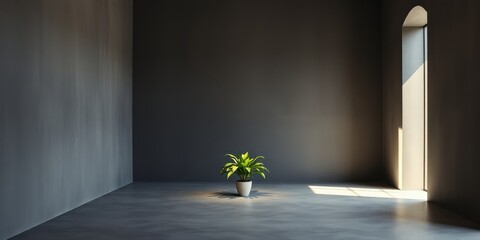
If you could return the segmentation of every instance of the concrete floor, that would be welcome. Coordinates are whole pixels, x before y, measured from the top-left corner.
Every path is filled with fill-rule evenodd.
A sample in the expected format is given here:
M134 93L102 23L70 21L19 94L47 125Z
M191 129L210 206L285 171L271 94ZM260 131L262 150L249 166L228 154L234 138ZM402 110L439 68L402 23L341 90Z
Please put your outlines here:
M436 239L480 239L479 226L441 208L423 201L380 197L340 196L316 193L306 184L262 184L254 182L254 188L250 198L236 197L234 183L134 183L106 195L12 238L15 239L83 239L248 239Z

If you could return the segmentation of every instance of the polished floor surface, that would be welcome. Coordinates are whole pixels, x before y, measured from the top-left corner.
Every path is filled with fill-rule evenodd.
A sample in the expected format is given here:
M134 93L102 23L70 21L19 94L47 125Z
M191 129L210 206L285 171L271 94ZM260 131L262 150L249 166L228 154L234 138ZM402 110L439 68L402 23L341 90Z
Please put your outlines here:
M480 231L478 226L442 208L425 202L421 193L403 194L387 188L352 185L280 184L261 184L255 182L251 197L245 198L236 196L234 183L146 183L136 182L86 204L23 233L12 239L46 239L50 240L63 239L235 239L432 239L480 239Z

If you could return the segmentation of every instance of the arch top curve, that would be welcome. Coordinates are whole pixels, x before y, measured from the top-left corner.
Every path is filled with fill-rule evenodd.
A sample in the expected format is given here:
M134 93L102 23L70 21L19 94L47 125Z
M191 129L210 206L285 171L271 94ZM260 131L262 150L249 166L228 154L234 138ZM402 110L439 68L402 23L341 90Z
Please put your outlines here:
M421 6L418 5L413 8L410 11L406 17L403 24L403 27L422 27L428 24L428 15L426 10Z

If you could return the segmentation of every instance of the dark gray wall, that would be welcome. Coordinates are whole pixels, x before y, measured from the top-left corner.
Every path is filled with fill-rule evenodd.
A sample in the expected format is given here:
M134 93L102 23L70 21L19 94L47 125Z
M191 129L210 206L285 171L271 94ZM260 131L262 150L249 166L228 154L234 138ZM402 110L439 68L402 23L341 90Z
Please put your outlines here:
M248 151L267 156L265 161L271 172L268 179L274 181L319 181L366 180L377 179L381 168L382 142L381 22L380 1L334 0L289 0L180 1L176 0L155 1L139 0L134 2L134 179L142 181L224 181L218 172L225 160L224 154Z
M393 183L396 177L397 151L397 129L401 123L401 85L402 81L401 34L402 23L408 12L416 5L421 5L428 11L428 47L429 74L428 87L428 154L429 158L428 193L430 200L453 210L480 223L480 195L478 191L480 160L480 153L478 149L478 137L480 133L480 109L478 105L480 98L478 91L480 87L479 75L480 61L480 2L473 0L427 0L423 1L407 0L383 1L383 41L384 77L385 148L386 158L390 171L390 179Z
M132 2L128 0L1 0L0 6L0 239L4 239L69 210L132 181L131 73L132 63Z

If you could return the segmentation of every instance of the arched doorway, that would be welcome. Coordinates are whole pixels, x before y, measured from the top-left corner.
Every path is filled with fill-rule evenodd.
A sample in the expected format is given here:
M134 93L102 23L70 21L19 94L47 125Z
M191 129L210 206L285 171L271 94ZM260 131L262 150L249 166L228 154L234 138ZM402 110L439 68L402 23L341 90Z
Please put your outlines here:
M409 190L427 190L427 171L428 167L427 154L427 113L427 65L427 12L422 6L416 6L410 11L405 20L402 27L402 146L401 152L402 159L399 159L399 188Z

